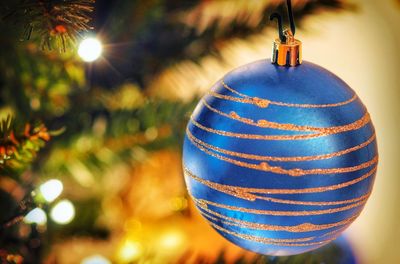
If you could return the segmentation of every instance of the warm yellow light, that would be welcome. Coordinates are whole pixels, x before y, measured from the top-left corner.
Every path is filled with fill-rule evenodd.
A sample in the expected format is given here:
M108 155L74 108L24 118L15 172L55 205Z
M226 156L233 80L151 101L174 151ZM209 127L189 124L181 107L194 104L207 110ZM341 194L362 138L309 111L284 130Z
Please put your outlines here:
M88 257L87 257L82 260L81 263L82 264L111 264L111 262L106 258L100 255L93 255Z
M170 249L177 248L181 246L184 240L184 236L181 231L175 230L173 230L166 233L161 237L160 242L160 246L165 247L163 248Z
M39 188L41 193L43 197L47 202L51 202L55 200L61 193L63 190L63 185L61 181L54 179L52 179L42 184Z
M129 262L133 261L139 257L141 253L142 249L140 244L138 242L130 241L132 240L127 240L122 246L119 251L118 254L118 258L123 262Z
M102 52L102 45L100 41L98 39L94 38L85 38L80 44L78 50L78 55L86 62L90 62L94 61L99 58Z
M30 224L34 223L39 225L43 225L46 224L47 220L47 217L44 211L40 208L36 208L32 210L24 217L24 222Z
M75 215L75 209L73 205L70 201L66 200L63 200L59 202L52 208L50 215L53 221L59 224L66 224L70 223L73 219Z

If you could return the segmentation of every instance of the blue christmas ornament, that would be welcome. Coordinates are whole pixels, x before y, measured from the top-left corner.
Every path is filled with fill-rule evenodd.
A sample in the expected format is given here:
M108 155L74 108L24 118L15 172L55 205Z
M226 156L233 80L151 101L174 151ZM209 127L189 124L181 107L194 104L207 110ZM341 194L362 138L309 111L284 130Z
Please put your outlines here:
M368 112L353 90L339 78L325 69L309 62L301 62L301 43L293 38L294 24L291 31L286 30L275 43L272 63L267 60L261 60L235 69L219 80L201 100L194 111L187 127L183 150L183 169L188 190L199 211L219 233L230 241L243 248L266 255L294 255L318 248L332 241L357 218L371 193L378 160L375 132Z

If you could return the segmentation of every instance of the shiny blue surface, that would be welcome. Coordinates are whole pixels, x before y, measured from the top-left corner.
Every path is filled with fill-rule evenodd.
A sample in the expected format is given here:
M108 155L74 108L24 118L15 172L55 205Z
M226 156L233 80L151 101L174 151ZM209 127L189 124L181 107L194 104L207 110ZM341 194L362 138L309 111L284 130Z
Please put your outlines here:
M246 249L268 255L290 255L302 253L322 246L339 235L355 218L361 211L372 188L375 175L377 149L373 126L370 121L347 131L321 134L312 138L301 139L239 138L235 134L270 136L314 135L318 132L301 129L297 131L291 127L280 127L270 128L256 126L257 120L267 120L274 123L321 128L344 126L355 122L367 114L367 110L358 98L345 104L333 106L319 106L349 101L354 95L354 91L340 79L328 71L314 64L306 62L296 67L280 67L272 64L267 60L262 60L235 69L214 85L211 90L220 95L229 97L233 100L208 94L200 101L193 114L187 128L191 136L186 135L183 150L183 163L188 190L197 203L200 212L225 238ZM348 151L332 157L309 160L260 160L259 156L278 157L298 157L321 155L344 151ZM304 170L323 169L316 173L294 176L270 170L270 167L279 167L288 170L299 169ZM238 100L256 97L279 103L271 103L265 108ZM240 187L253 189L245 193L258 195L256 199L246 199L242 194L237 196ZM243 118L256 121L250 124L230 117L232 112ZM339 171L327 173L322 170L355 168L345 172ZM315 188L341 185L341 188L326 189L322 191ZM266 190L286 190L286 194L270 192ZM262 161L270 166L266 169L258 167ZM284 227L300 226L295 232ZM257 156L231 155L232 152ZM213 184L224 185L224 191ZM301 193L287 193L287 190L295 190ZM224 87L223 82L235 92ZM303 105L320 105L316 107L308 107ZM301 229L312 224L313 228ZM314 188L312 191L303 191L307 188ZM262 212L248 210L263 210Z

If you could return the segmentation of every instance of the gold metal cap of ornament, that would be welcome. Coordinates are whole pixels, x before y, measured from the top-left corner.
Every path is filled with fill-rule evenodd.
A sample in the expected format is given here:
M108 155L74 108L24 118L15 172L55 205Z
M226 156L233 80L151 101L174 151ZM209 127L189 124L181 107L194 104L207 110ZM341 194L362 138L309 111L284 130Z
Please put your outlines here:
M280 66L296 66L302 63L302 42L294 38L295 31L295 27L291 5L291 1L287 0L287 7L289 18L290 25L290 29L283 30L282 24L282 20L281 16L277 13L275 13L270 16L270 20L277 19L278 24L279 38L276 39L273 44L272 55L271 62Z
M272 63L277 64L281 66L294 66L298 65L302 63L302 44L300 40L295 39L291 32L289 30L285 30L284 34L287 34L286 38L286 42L282 42L279 38L275 40L273 44L272 57L271 59Z

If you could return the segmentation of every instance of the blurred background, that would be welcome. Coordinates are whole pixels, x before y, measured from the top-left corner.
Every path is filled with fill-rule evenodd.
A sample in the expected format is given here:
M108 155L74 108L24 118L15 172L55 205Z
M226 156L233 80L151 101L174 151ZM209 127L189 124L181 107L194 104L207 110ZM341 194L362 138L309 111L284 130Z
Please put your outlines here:
M228 242L215 232L196 211L186 191L181 166L181 146L187 120L198 99L225 73L243 64L270 57L272 42L277 36L276 24L269 22L269 15L277 10L285 14L285 1L275 0L145 0L3 1L1 2L0 69L0 263L75 263L92 264L127 263L400 263L400 229L398 225L400 192L400 161L398 156L400 120L400 0L293 0L293 8L298 29L295 36L303 42L303 59L320 65L335 73L353 88L368 108L377 131L380 160L373 193L360 217L345 232L345 236L315 252L291 257L271 258L250 253Z

